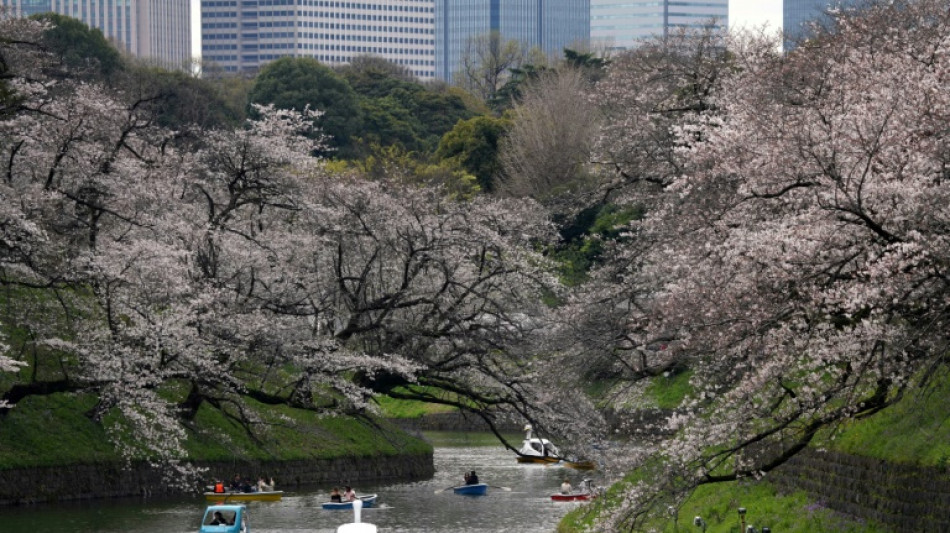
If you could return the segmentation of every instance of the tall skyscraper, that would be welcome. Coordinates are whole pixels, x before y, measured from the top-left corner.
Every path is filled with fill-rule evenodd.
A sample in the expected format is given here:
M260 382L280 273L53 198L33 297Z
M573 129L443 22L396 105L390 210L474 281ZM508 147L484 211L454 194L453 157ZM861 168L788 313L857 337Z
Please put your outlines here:
M253 74L266 63L282 57L311 57L328 65L342 65L361 55L376 55L405 67L420 79L431 79L434 75L434 43L433 0L379 0L373 1L299 0L201 0L202 58L228 72Z
M620 51L634 48L644 39L666 36L672 31L682 28L705 28L711 26L723 29L728 28L728 0L661 0L647 1L591 0L591 42L594 50Z
M436 77L451 82L473 40L497 32L503 41L516 40L529 47L537 46L548 55L562 56L564 47L587 46L590 38L590 0L435 0L435 51Z
M81 20L89 26L101 30L106 38L117 44L136 57L155 60L169 68L185 68L192 55L190 28L190 0L0 0L0 5L13 9L16 14L26 16L40 13L55 12Z

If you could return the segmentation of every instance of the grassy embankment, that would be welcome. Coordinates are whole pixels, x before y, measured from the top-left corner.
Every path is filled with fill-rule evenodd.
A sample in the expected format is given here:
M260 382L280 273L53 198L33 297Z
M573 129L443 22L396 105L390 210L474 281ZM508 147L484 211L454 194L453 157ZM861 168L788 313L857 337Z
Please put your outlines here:
M884 526L867 521L853 519L830 510L804 493L780 494L767 477L761 481L744 481L703 486L696 490L679 510L677 520L670 516L646 525L644 530L667 533L679 531L702 531L693 524L693 517L702 516L707 524L707 533L731 533L739 530L737 507L747 508L747 524L758 527L767 526L773 531L787 533L882 533L890 530ZM946 467L950 462L950 419L945 408L950 404L950 375L944 373L929 390L912 393L893 406L866 419L847 423L838 429L833 438L823 434L816 445L846 453L911 465ZM688 391L688 376L682 375L671 378L662 378L647 391L656 407L673 407ZM581 532L595 517L588 508L580 508L566 515L559 528L559 533ZM614 488L605 500L609 509L611 499L618 496ZM639 473L631 473L625 481L635 482Z
M378 397L376 400L384 417L388 418L407 419L421 418L426 415L458 412L457 408L451 406L440 404L434 404L415 401L397 399L386 397Z
M281 406L258 404L246 398L246 405L255 422L245 425L237 423L237 411L224 412L205 403L188 425L188 439L185 445L190 460L201 461L235 460L289 460L429 453L432 446L381 420L373 422L349 417L321 417L312 412ZM96 397L90 394L59 393L24 398L12 409L0 414L0 469L106 463L120 460L108 437L107 429L115 420L106 419L102 425L86 416L96 403ZM0 373L0 392L7 390L19 379L25 383L33 380L55 382L74 372L77 363L73 355L56 351L35 340L39 335L33 330L69 332L71 319L89 312L88 295L66 291L57 295L50 291L6 285L0 291L0 331L13 356L29 364L18 373ZM183 384L167 383L160 392L171 401L182 401L186 393ZM247 367L247 372L253 375L257 369ZM256 385L266 388L275 385L262 383Z
M189 428L189 437L185 446L191 460L202 461L235 460L267 460L271 461L426 453L431 452L431 446L384 422L375 425L366 421L347 417L320 417L311 412L280 406L265 406L249 402L259 420L249 426L242 425L215 408L203 405ZM84 414L95 405L96 397L80 394L56 394L25 399L0 420L0 469L101 463L119 460L104 426L93 422Z

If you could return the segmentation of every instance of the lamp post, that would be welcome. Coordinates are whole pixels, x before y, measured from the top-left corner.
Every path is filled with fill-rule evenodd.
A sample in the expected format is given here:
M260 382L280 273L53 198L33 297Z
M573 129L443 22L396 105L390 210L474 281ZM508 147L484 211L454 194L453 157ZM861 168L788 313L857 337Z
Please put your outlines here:
M673 506L668 506L668 512L673 520L674 524L674 531L678 531L678 509Z
M740 507L737 509L740 520L740 532L745 532L746 530L745 518L746 512L746 508Z

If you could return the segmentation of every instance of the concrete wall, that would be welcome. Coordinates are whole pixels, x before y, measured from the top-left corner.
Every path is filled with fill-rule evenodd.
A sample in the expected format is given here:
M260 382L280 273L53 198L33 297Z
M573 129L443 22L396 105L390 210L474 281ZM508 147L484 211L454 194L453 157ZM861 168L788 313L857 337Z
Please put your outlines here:
M161 472L142 464L133 465L132 469L125 469L119 464L108 463L47 468L0 470L0 505L116 497L174 495L182 492L168 487L161 477ZM327 460L268 462L221 462L201 464L209 469L207 479L231 480L236 474L256 480L259 475L274 476L278 490L292 490L307 486L321 485L325 486L394 480L407 481L430 478L434 473L433 457L429 454L373 457L350 457Z
M888 526L899 532L950 532L950 468L931 468L889 463L881 460L855 456L834 452L823 452L809 449L799 454L767 478L785 491L803 490L828 508L860 518L871 519Z

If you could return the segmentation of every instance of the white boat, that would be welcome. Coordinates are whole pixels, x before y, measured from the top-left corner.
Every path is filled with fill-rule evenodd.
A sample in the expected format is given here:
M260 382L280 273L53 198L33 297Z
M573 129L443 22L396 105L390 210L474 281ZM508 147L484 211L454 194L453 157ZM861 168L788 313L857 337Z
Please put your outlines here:
M361 522L361 510L363 506L363 502L360 500L356 500L352 502L352 506L354 513L354 522L341 525L336 530L337 533L377 533L377 528L375 524Z
M547 439L539 438L532 435L533 427L529 424L524 427L526 435L519 450L517 460L522 463L541 463L548 464L560 462L560 454L556 446Z

